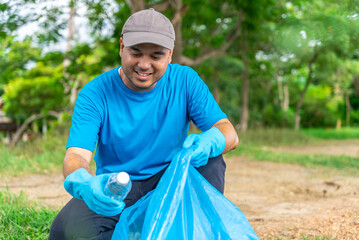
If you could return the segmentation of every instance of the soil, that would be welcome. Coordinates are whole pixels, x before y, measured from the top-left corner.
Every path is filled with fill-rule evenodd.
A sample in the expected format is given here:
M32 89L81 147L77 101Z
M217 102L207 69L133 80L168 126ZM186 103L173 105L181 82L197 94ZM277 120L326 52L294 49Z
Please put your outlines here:
M227 166L225 196L238 206L247 217L256 232L261 239L272 239L276 238L291 239L305 239L309 237L323 236L327 239L359 239L359 177L347 176L343 172L325 169L312 169L301 167L297 165L255 161L240 157L226 157ZM6 184L11 192L18 193L23 190L31 200L36 200L39 204L59 209L71 198L64 189L62 172L47 174L40 174L23 177L2 178L0 186L3 190ZM286 151L310 154L333 154L346 155L359 157L359 141L337 141L329 142L325 145L283 148L272 148L273 151Z

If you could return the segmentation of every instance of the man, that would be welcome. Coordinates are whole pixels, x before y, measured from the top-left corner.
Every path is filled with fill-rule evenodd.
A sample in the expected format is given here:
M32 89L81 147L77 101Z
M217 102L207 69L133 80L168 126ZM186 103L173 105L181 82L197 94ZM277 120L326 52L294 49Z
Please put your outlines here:
M178 150L194 145L196 146L191 158L191 164L215 187L223 194L225 165L222 154L234 149L238 143L238 137L232 125L217 104L205 84L191 68L170 63L174 47L175 35L171 22L162 14L151 9L134 13L126 22L123 28L120 43L121 66L102 74L91 81L81 90L75 105L72 124L63 165L66 190L74 197L60 212L51 226L50 239L110 239L124 207L128 207L155 188L164 171ZM103 190L110 173L122 171L129 172L132 182L132 190L123 202L105 196ZM186 136L191 119L203 132ZM90 174L90 163L95 147L96 177Z

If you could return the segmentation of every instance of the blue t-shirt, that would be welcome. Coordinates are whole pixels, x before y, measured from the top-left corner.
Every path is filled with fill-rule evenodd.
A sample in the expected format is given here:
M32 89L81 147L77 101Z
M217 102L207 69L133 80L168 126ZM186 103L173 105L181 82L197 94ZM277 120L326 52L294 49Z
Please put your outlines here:
M146 92L136 92L126 87L119 76L118 67L100 75L85 85L79 94L75 105L70 133L67 143L67 147L80 147L93 152L97 144L95 159L97 169L95 174L124 171L128 172L133 180L139 180L149 178L163 169L167 166L175 153L182 145L187 135L191 119L202 131L206 131L218 121L226 117L214 99L208 88L193 69L176 64L169 64L164 76L158 81L154 88Z

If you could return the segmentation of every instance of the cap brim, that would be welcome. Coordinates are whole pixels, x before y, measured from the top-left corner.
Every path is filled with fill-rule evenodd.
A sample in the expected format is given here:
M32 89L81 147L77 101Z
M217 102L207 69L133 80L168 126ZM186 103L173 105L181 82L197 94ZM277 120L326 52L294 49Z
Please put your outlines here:
M155 33L147 32L129 32L123 34L123 42L125 47L133 46L139 44L146 43L150 43L158 45L171 50L172 49L174 48L174 40L164 35Z

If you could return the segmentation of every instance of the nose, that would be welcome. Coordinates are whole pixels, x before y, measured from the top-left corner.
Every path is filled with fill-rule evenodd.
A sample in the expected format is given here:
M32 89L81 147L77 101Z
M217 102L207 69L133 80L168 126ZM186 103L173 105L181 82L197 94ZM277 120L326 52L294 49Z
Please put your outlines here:
M151 66L151 59L147 56L143 56L139 59L138 66L139 68L145 70L149 69Z

